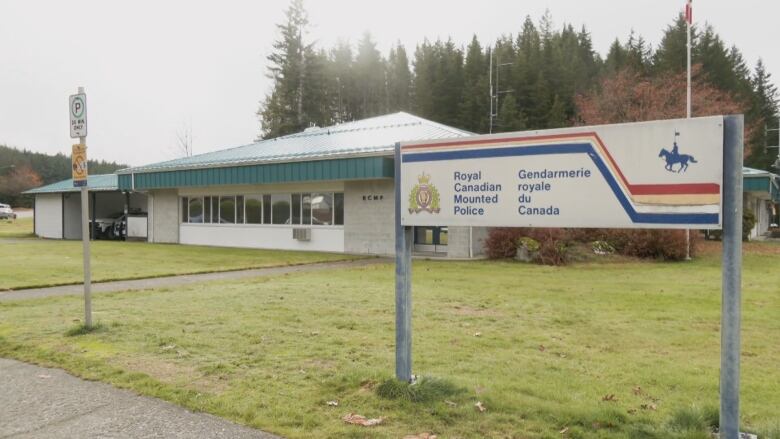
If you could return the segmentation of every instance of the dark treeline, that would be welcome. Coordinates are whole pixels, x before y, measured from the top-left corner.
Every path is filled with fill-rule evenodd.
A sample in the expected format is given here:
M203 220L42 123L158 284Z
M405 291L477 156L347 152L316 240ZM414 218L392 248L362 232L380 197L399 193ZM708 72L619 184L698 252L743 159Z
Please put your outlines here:
M17 206L30 206L32 198L19 194L25 190L42 185L48 184L71 178L71 157L63 154L49 155L0 145L0 202ZM94 175L111 173L128 166L111 162L89 160L88 165L89 173Z
M385 55L379 52L370 34L366 32L355 46L345 41L329 49L317 47L307 39L308 19L302 0L293 0L286 13L286 21L278 26L279 37L270 56L268 72L275 85L260 105L261 137L269 138L300 131L313 124L321 126L404 110L432 120L478 133L489 132L489 62L492 54L494 87L498 81L497 117L492 128L494 132L562 127L582 123L577 97L596 91L604 79L628 70L648 79L684 72L686 65L686 22L680 15L668 26L658 46L654 48L640 36L632 33L625 41L615 40L605 58L593 50L590 34L584 26L578 29L569 24L556 28L548 12L537 23L527 16L516 34L508 34L486 45L475 36L467 46L461 47L450 41L420 42L411 55L399 42ZM727 46L710 25L693 31L693 62L709 84L725 93L746 115L748 125L756 128L749 131L747 164L766 169L771 165L773 152L765 152L764 145L777 139L765 139L764 123L776 124L777 104L776 90L761 60L752 68L748 67L739 49ZM682 112L667 117L685 117L683 101Z

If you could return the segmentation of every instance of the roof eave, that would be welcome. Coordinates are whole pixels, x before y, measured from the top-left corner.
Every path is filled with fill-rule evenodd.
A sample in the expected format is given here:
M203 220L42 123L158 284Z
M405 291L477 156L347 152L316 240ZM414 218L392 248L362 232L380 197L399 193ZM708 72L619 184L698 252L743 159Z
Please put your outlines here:
M392 157L394 146L380 147L373 151L357 153L344 153L322 154L290 158L251 160L240 160L218 163L206 163L183 166L157 167L149 167L127 168L116 171L116 175L126 175L159 172L168 172L200 169L207 168L219 168L268 164L285 163L293 163L317 160L328 160L383 156Z

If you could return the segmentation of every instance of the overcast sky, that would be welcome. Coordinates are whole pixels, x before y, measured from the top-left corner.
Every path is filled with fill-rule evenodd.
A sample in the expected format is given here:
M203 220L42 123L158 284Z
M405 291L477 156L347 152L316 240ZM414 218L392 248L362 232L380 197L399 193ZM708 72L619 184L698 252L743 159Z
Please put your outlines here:
M80 86L85 86L88 95L89 157L137 165L175 158L176 131L191 122L195 154L252 142L260 130L255 111L271 83L265 76L267 55L276 36L275 24L282 21L287 0L215 1L70 1L0 0L0 143L47 153L70 152L67 99ZM384 53L398 40L412 53L416 43L425 39L450 38L464 46L475 33L484 44L502 34L517 32L527 14L536 20L549 8L557 28L564 23L585 24L591 33L595 49L603 55L616 36L624 40L632 28L656 46L663 30L684 6L684 0L552 0L546 1L482 0L478 1L426 0L309 0L306 4L312 25L311 36L322 47L330 47L341 38L356 42L365 30L370 31ZM777 29L780 3L772 1L695 0L694 21L711 23L729 45L736 43L752 66L762 56L770 72L780 76L780 53L772 33Z

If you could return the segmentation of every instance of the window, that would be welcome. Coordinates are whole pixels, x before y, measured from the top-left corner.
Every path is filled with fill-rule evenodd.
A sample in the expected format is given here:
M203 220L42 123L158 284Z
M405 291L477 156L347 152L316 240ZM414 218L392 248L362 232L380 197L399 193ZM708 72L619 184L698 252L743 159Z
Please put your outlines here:
M263 195L263 224L271 224L271 195Z
M311 194L305 192L302 196L302 208L303 212L302 219L302 224L309 225L311 224Z
M219 214L219 223L226 224L231 224L235 223L235 207L236 205L234 196L229 196L225 197L220 197Z
M247 195L245 198L245 208L246 224L262 224L262 196L258 195Z
M181 212L181 221L184 223L188 222L189 218L188 213L188 198L186 197L182 197Z
M301 224L301 194L292 194L292 224Z
M275 194L271 195L272 215L272 224L290 224L290 194Z
M334 225L344 225L344 193L334 193Z
M311 199L312 225L333 225L333 213L332 194L328 193L313 193Z
M195 198L189 198L189 223L203 223L203 199L199 197Z
M240 196L236 196L236 223L241 224L245 223L244 222L244 197L239 195Z
M205 197L204 200L204 223L210 223L212 222L211 211L211 197Z
M320 193L263 194L191 197L181 197L181 221L185 223L299 225L320 225L327 226L344 224L344 193Z

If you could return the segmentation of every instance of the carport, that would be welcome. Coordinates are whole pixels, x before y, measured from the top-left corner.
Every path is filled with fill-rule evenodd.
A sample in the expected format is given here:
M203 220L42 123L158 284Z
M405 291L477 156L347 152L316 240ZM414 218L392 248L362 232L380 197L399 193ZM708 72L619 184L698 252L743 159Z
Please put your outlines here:
M56 239L81 239L81 206L80 189L73 186L73 180L69 179L24 192L35 196L34 209L34 232L38 237ZM123 213L130 213L136 225L141 218L146 223L147 197L142 193L121 192L118 188L117 174L105 174L88 176L89 202L89 215L94 228L96 219L117 217ZM138 238L145 238L145 227L133 227ZM92 235L96 236L93 229Z

